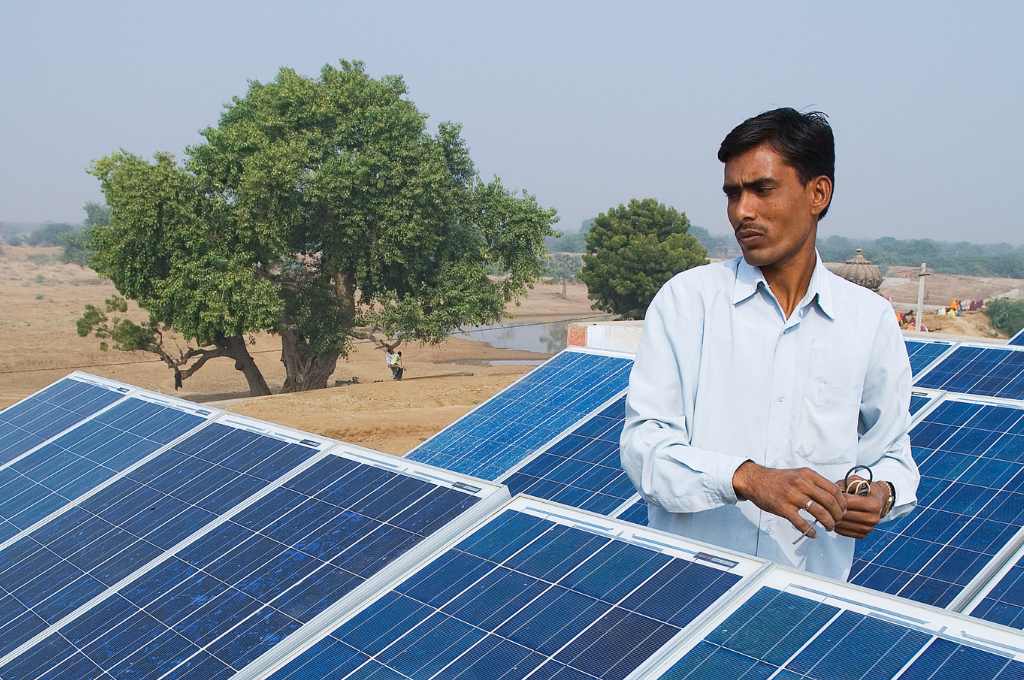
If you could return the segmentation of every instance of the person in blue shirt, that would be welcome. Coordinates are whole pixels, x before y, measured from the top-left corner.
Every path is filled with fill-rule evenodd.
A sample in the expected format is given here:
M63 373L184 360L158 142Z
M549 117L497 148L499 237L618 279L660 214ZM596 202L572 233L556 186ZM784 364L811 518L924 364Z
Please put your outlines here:
M867 535L880 522L908 513L916 502L919 473L911 455L909 436L911 371L903 339L891 306L880 296L832 274L822 263L815 246L819 221L826 216L833 197L835 156L833 131L823 114L783 109L769 111L744 121L727 135L719 148L728 216L743 256L681 272L663 286L647 310L643 334L631 375L620 449L623 467L649 505L650 526L844 580L851 570L854 541ZM864 496L849 495L838 481L856 465L869 466L873 480Z

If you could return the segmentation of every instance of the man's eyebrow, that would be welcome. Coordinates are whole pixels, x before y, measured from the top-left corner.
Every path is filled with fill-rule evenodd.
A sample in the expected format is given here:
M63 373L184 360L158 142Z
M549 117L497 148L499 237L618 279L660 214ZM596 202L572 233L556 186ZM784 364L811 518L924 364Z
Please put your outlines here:
M776 185L776 180L771 177L760 177L748 182L738 183L730 183L728 182L723 185L723 191L727 193L741 188L752 189L764 188Z

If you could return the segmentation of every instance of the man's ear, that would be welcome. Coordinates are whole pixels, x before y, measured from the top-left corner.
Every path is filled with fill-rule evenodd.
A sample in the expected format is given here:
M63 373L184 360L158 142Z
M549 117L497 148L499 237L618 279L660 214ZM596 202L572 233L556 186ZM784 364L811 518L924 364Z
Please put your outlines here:
M820 216L823 211L830 205L833 187L832 182L827 176L822 175L812 179L808 184L808 189L810 196L810 203L811 213L816 217Z

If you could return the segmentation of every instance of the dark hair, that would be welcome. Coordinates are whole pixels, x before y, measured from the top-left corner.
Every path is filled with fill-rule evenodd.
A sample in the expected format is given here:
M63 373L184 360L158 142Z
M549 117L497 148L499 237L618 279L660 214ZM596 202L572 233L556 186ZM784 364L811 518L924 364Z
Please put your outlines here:
M813 178L824 175L831 180L834 188L835 153L833 132L824 113L815 111L803 114L789 107L768 111L747 119L728 133L722 142L718 152L718 159L723 163L762 144L768 144L791 166L795 169L802 183L806 184ZM828 210L827 205L818 218L824 218Z

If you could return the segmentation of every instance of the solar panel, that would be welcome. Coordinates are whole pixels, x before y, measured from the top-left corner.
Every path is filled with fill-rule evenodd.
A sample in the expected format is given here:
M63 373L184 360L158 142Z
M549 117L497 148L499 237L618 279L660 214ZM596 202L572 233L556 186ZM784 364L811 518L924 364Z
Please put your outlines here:
M1024 346L1024 329L1020 330L1008 342L1008 344L1016 346Z
M523 493L602 514L610 514L635 494L635 488L621 467L619 456L619 440L624 422L625 395L622 395L530 458L501 479L513 495Z
M573 348L563 351L410 452L407 457L413 460L490 480L494 480L627 387L632 360L625 355Z
M911 429L912 452L921 472L917 508L907 516L879 525L867 538L857 542L851 582L937 606L955 608L971 595L1019 540L1018 534L1024 520L1024 411L1018 407L948 395Z
M203 423L211 415L211 411L179 403L131 395L75 426L55 439L0 467L0 549L11 539L75 499L107 481Z
M1015 399L1024 399L1024 349L970 345L961 345L915 380L915 386L968 394Z
M911 365L913 376L918 376L930 365L954 347L955 343L941 340L916 340L906 339L905 343Z
M962 610L973 616L1017 629L1024 629L1024 546L1022 546L985 585Z
M667 657L654 662L643 676L671 680L718 680L722 678L799 678L884 680L898 677L904 680L951 678L1009 680L1024 677L1024 635L956 615L854 588L805 573L772 567L758 584L717 612Z
M634 497L632 502L619 512L616 516L619 519L643 526L647 526L648 522L647 504L645 500L637 495Z
M508 498L500 486L477 482L379 454L336 447L287 481L180 549L161 563L107 595L107 599L62 626L0 670L1 677L33 677L47 670L122 678L190 677L227 678L291 633L324 612L359 603L377 588L370 579L388 581L410 565L400 563L399 556L417 561ZM418 556L411 550L424 543Z
M913 417L920 412L932 402L939 395L932 393L916 390L912 392L910 406L910 413Z
M694 621L736 593L744 579L761 569L762 562L725 552L710 554L701 545L521 496L413 572L348 615L319 631L297 631L291 643L260 660L237 677L252 678L272 669L274 680L305 678L493 677L576 678L595 677L618 679L626 677Z
M0 550L0 610L6 614L0 627L0 664L7 662L36 636L73 615L76 610L153 560L236 505L311 458L329 443L308 439L300 441L257 422L232 416L208 425L103 488L75 501L46 523ZM268 429L253 432L251 426Z
M122 398L129 389L103 384L90 377L72 375L53 384L0 412L0 464L8 463L38 445Z

